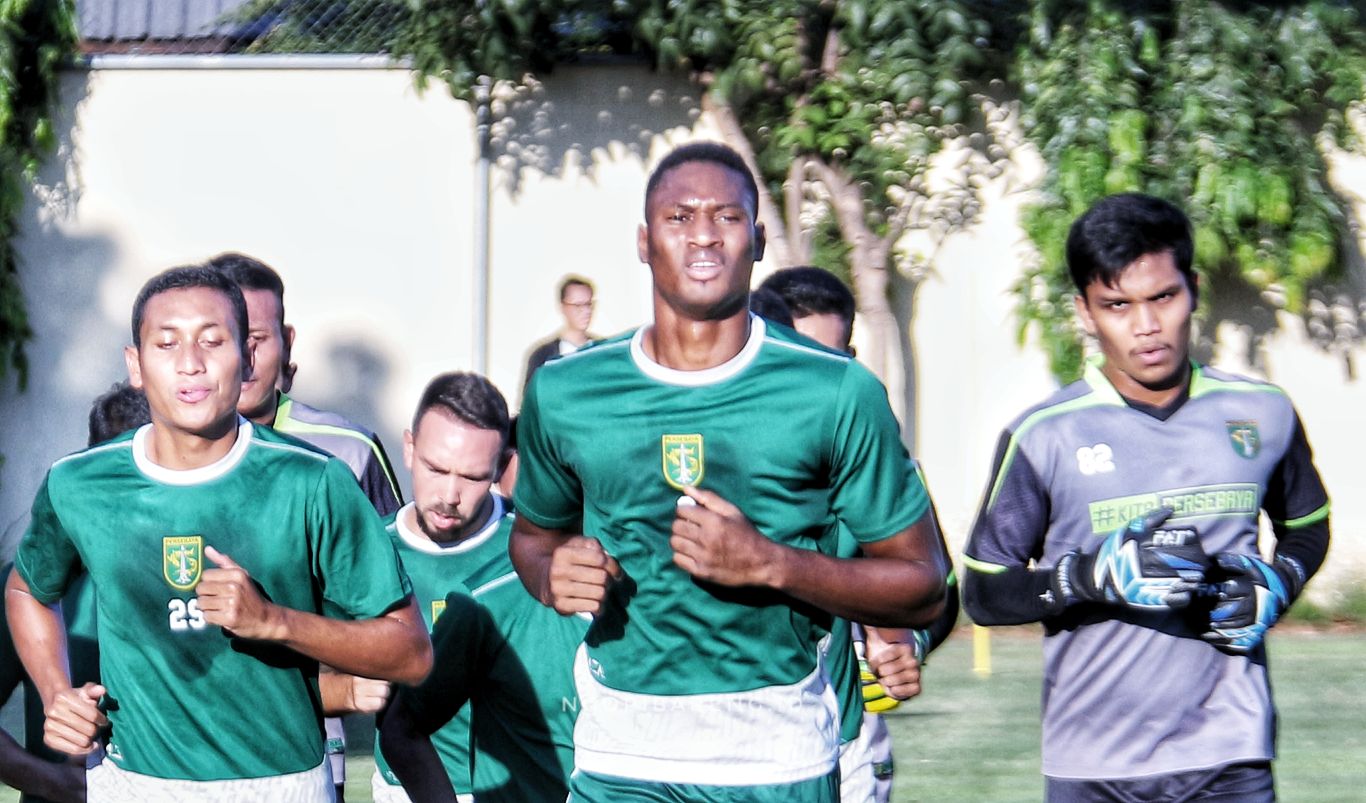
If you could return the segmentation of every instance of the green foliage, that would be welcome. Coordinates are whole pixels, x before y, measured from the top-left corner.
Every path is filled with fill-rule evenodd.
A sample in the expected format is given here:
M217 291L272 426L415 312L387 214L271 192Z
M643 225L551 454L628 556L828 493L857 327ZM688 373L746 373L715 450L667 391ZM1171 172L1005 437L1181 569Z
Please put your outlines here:
M0 378L15 370L21 388L26 385L28 367L23 345L33 336L18 279L17 255L13 243L25 198L24 187L35 178L43 159L56 145L51 110L58 93L58 68L74 54L76 39L73 4L64 0L4 0L0 2Z
M1196 262L1207 295L1229 281L1246 283L1293 312L1302 311L1308 289L1341 269L1347 205L1325 185L1326 164L1315 139L1324 133L1345 144L1352 140L1343 112L1361 97L1366 70L1366 36L1353 4L1316 0L1295 3L1251 4L1186 0L1182 2L1068 3L1033 0L1014 66L1023 101L1027 136L1039 147L1049 167L1042 203L1027 212L1023 224L1042 255L1017 287L1022 336L1031 325L1038 325L1055 374L1064 381L1081 374L1081 335L1074 323L1062 250L1069 222L1104 194L1137 190L1172 199L1188 211L1194 227Z

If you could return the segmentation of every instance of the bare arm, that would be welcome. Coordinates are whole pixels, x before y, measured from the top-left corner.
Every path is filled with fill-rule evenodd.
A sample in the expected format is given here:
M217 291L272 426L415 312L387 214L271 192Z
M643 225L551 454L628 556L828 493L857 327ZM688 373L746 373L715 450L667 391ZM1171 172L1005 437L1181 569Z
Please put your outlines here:
M237 637L279 643L345 673L415 685L424 679L432 667L432 647L415 600L411 595L402 606L373 619L341 620L276 605L263 599L248 573L228 556L209 546L204 552L219 568L204 571L196 593L207 623L223 627Z
M319 686L324 715L334 717L354 713L376 714L382 710L388 701L391 693L391 686L389 682L336 671L330 667L322 666L319 673Z
M27 584L15 570L10 575L5 588L7 618L21 661L41 696L45 714L44 741L55 750L72 755L83 755L93 750L97 732L108 723L96 704L105 691L99 684L87 684L79 689L72 688L69 673L65 629L60 608L55 604L47 605L33 597Z
M33 795L61 803L85 803L85 772L83 764L68 762L55 763L42 759L27 751L8 733L0 730L0 782L12 787L27 795Z
M844 559L779 544L762 535L734 505L711 491L689 488L685 493L697 503L678 507L671 539L676 564L695 577L722 585L769 587L853 621L888 627L925 627L943 611L947 563L928 512L909 527L885 539L860 545L865 557Z
M519 516L516 520L510 542L509 553L520 578L530 593L543 604L565 614L585 612L595 614L599 612L611 583L621 576L621 567L595 539L540 527Z

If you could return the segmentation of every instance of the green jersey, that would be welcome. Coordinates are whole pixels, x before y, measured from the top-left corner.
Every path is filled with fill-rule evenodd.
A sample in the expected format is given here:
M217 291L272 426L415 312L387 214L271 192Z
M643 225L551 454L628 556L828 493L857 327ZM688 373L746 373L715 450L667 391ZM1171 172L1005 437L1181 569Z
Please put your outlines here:
M457 592L447 596L447 609L432 635L436 659L432 676L410 697L410 709L417 720L435 724L458 711L469 711L473 750L473 794L477 803L565 800L574 760L573 730L579 706L573 679L573 658L590 623L586 617L562 615L541 605L522 585L507 554L508 528L499 532L501 553L467 579L468 594Z
M726 588L695 580L674 564L669 541L677 501L686 485L709 489L735 504L762 534L786 546L835 554L836 521L860 544L888 538L915 523L928 509L928 495L912 469L881 384L861 365L790 331L752 317L750 338L737 356L717 368L694 372L673 371L648 359L642 345L644 329L581 350L544 366L530 385L519 422L520 473L516 493L518 513L543 528L582 532L600 541L626 573L587 635L579 688L583 706L576 736L580 768L605 774L682 782L695 781L696 765L717 759L735 771L708 775L725 783L778 783L825 775L832 767L839 733L835 700L820 663L820 643L828 634L832 618L773 591ZM672 733L697 749L641 758L635 751L650 751L675 716ZM633 716L637 706L664 695L648 718ZM640 760L629 768L613 758L624 753ZM705 735L718 727L730 734L724 741Z
M265 777L313 770L324 758L316 661L274 644L238 639L205 622L195 591L207 559L203 548L211 545L245 568L268 600L287 608L350 618L375 618L402 604L411 589L380 521L344 463L271 430L242 421L229 454L209 466L183 471L165 469L146 458L150 426L55 462L35 498L31 522L14 564L37 600L48 604L61 598L80 571L88 571L97 607L104 703L112 726L107 750L109 759L125 770L157 778L202 781Z
M467 595L466 578L484 564L500 557L506 560L508 538L513 518L506 514L503 500L495 494L489 522L478 532L457 543L447 545L439 544L408 527L404 519L413 504L409 504L388 519L387 530L408 573L429 634L447 609L449 594ZM431 739L458 795L472 792L469 746L470 718L468 708L455 713L448 722L432 733ZM401 782L388 766L376 738L374 754L377 768L387 784L398 786Z

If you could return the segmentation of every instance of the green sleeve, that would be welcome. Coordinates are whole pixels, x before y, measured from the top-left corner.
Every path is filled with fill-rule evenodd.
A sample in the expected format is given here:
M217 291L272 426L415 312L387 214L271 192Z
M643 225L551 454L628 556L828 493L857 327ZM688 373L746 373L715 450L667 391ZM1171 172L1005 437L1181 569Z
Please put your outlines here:
M514 496L517 513L540 527L551 529L565 529L577 523L581 517L583 508L582 486L571 466L562 456L559 444L554 441L547 430L539 395L545 386L544 372L538 372L530 384L518 421L518 450L520 465Z
M412 591L410 581L402 568L398 554L382 522L344 462L329 458L309 505L307 518L313 550L315 575L320 583L327 610L341 616L356 619L375 618L399 606Z
M15 569L28 585L32 596L44 604L50 604L60 599L70 584L81 571L81 560L75 546L63 525L51 499L52 475L50 471L38 492L33 503L29 527L22 539L15 558Z
M860 543L885 539L912 525L928 512L929 496L901 442L899 426L891 412L883 386L867 369L851 361L843 379L836 403L830 449L831 497L834 513Z

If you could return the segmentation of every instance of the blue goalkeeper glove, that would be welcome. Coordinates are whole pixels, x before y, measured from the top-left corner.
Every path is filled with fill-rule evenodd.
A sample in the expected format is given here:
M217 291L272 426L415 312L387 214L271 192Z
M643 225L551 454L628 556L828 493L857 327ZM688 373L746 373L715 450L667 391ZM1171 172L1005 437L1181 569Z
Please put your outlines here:
M1200 543L1197 532L1190 528L1164 528L1160 527L1174 511L1164 506L1133 519L1107 536L1094 554L1075 550L1063 555L1054 569L1051 582L1055 600L1065 606L1081 602L1100 603L1137 609L1162 610L1185 608L1199 590L1210 561Z
M1207 585L1205 592L1217 600L1209 616L1209 630L1202 637L1223 651L1233 654L1248 654L1263 641L1267 630L1277 621L1297 596L1305 581L1305 572L1301 564L1292 558L1277 555L1269 565L1258 556L1225 552L1216 555L1216 566L1226 576L1224 581Z

